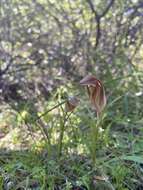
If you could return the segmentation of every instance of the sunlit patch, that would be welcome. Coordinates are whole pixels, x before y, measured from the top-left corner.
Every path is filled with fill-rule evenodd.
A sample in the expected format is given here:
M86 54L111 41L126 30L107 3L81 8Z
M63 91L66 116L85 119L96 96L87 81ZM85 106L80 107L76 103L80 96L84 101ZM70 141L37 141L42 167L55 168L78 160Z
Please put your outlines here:
M135 96L142 96L143 94L143 92L140 91L140 92L135 93Z

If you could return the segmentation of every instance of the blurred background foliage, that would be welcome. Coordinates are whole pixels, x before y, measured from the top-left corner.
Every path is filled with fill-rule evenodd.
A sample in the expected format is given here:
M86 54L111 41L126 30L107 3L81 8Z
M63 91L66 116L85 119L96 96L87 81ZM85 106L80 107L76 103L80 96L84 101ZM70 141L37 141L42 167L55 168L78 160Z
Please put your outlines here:
M41 114L66 98L71 95L78 94L80 101L80 105L75 113L70 118L67 125L72 127L67 128L64 139L64 150L65 154L74 154L69 163L73 164L75 154L81 154L88 155L89 139L87 132L88 128L96 122L95 116L88 104L87 98L79 85L80 79L90 73L95 74L95 76L103 81L106 91L108 102L104 118L101 134L97 149L101 150L102 143L102 151L98 153L98 164L103 166L105 173L109 174L111 180L117 189L121 190L132 189L139 190L143 189L143 168L142 153L143 143L142 139L143 111L143 43L143 0L33 0L1 0L0 3L0 136L1 140L0 144L1 148L24 150L28 147L34 151L40 152L40 154L45 156L45 153L41 152L46 145L45 140L50 139L53 149L57 142L60 131L63 124L62 120L64 116L63 108L53 110L42 117L39 122L35 122L36 118ZM39 180L36 187L40 184L42 189L46 189L48 182L48 187L52 189L55 180L50 177L56 175L61 179L59 165L56 165L54 159L49 162L46 169L41 163L38 158L38 164L33 170L32 177ZM5 167L6 170L17 175L15 167L27 172L28 178L32 165L27 166L31 161L31 153L26 160L16 162L15 154L11 165L9 162L9 153ZM81 184L88 186L90 173L84 173L85 168L79 164L79 170L75 174L78 178ZM64 188L66 189L71 188L70 182L75 180L64 171L63 174L68 176ZM68 168L67 171L71 170L72 176L77 168ZM17 182L30 183L24 181L25 179L20 180L15 177ZM48 177L43 179L47 170L52 171L48 173ZM119 156L118 168L115 161ZM3 188L3 175L0 179ZM57 167L57 172L50 168ZM37 162L33 159L33 164ZM17 189L21 186L18 184Z

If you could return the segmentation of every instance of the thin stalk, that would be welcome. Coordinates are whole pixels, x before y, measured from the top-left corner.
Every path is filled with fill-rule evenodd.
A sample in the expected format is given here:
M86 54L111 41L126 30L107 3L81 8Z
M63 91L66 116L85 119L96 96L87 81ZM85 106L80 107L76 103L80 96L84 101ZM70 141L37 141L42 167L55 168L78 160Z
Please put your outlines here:
M64 115L64 119L65 120L61 121L60 130L59 143L58 154L59 158L60 158L62 154L63 142L64 135L66 124L67 121L72 113L71 111L68 115L67 113L67 111Z
M93 126L92 129L91 134L92 132L91 136L92 134L92 145L91 150L92 148L91 152L92 151L91 155L92 153L92 161L94 166L95 166L96 160L96 153L97 145L98 131L97 125Z
M43 125L43 122L41 126L41 121L40 123L38 119L37 125L41 131L44 138L45 142L47 146L48 155L50 158L51 152L51 144L48 134L47 136L47 131ZM45 132L45 130L46 130L46 131Z
M51 145L51 143L49 135L44 123L43 124L42 120L38 120L37 123L42 129L43 132L47 140L49 145Z
M64 104L67 100L65 100L61 102L48 110L43 113L38 117L37 117L35 121L39 120L40 118L44 116L48 113L55 109Z
M93 165L94 167L96 164L96 158L97 144L99 140L99 130L101 122L101 118L97 112L97 120L96 124L91 127L91 137L92 143L91 150L91 154Z
M59 158L60 158L62 154L63 140L64 135L65 127L66 120L67 112L65 114L63 113L64 114L63 118L63 122L61 117L60 128L59 142L58 154Z

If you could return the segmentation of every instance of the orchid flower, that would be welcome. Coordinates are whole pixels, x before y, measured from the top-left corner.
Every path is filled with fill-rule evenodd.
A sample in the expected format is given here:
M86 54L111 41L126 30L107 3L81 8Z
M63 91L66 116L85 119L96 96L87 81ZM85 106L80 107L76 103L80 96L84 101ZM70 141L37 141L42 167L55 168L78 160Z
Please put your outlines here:
M97 112L97 115L99 115L102 111L106 105L106 97L104 88L102 82L95 77L96 76L91 75L87 75L87 76L83 78L80 82L80 85L88 87L87 88L87 89L90 101L91 101L91 103L95 108Z

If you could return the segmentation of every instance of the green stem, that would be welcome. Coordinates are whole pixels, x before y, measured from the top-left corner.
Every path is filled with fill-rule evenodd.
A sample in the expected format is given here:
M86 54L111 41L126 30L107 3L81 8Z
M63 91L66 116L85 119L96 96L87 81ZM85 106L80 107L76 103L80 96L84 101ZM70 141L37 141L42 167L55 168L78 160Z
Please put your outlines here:
M97 144L99 140L99 130L101 122L100 123L101 120L99 119L101 119L97 113L97 120L96 124L92 126L91 134L92 144L91 149L91 153L93 165L94 167L96 164L96 158Z
M96 151L97 147L98 135L98 128L97 123L96 125L92 127L92 132L91 130L92 134L91 133L92 137L92 158L93 164L95 167L96 161Z
M65 100L61 102L48 110L43 113L38 117L37 117L35 121L39 120L40 118L44 116L48 113L60 106L64 104L67 100Z
M64 121L61 121L60 124L60 130L59 143L58 154L59 158L60 158L62 154L63 140L65 128L66 118L67 112L64 116Z
M49 158L51 154L51 143L50 138L48 134L48 132L43 122L41 121L43 120L38 120L37 123L37 125L41 131L43 135L46 145L47 145L48 154Z
M67 115L67 111L66 114L64 116L64 120L62 121L61 122L60 134L59 139L59 143L58 154L59 158L60 158L62 154L63 142L64 135L66 123L70 116L73 112L71 112L68 114Z
M59 140L59 148L58 152L60 152L58 154L59 158L60 158L62 154L63 141L64 131L64 127L65 129L64 125L62 125L60 131L61 129Z

